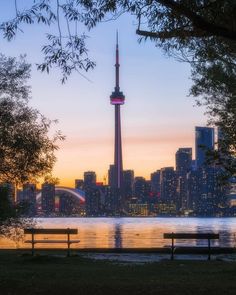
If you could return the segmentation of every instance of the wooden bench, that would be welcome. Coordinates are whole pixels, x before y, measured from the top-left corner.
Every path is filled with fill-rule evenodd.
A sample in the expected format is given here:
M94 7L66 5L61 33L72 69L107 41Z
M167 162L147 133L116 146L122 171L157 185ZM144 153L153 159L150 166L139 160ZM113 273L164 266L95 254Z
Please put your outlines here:
M78 229L72 229L68 228L64 229L56 228L48 228L44 229L38 228L27 228L25 229L24 230L24 234L27 235L31 234L31 240L25 240L25 243L30 243L32 246L32 255L34 255L35 249L35 244L45 244L43 243L52 244L56 244L58 243L63 244L67 244L67 255L70 256L70 248L71 244L81 242L78 240L71 240L69 235L73 235L78 234ZM50 240L46 239L35 239L36 234L37 235L66 235L67 238L63 240L62 239L58 240L54 239Z
M211 258L211 240L214 239L219 239L219 234L213 233L175 233L171 232L173 233L164 233L163 238L166 239L170 239L172 240L171 247L171 260L175 259L174 258L174 253L175 249L174 242L175 239L184 239L186 240L191 239L200 240L198 239L203 239L208 241L208 260L212 259Z

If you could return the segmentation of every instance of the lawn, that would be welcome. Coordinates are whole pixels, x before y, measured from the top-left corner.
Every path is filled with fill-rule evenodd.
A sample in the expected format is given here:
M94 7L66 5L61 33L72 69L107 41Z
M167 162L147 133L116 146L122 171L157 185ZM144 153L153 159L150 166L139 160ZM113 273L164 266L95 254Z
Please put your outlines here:
M23 295L46 294L68 295L73 294L84 295L109 294L113 295L120 294L128 295L137 294L147 295L152 294L182 294L180 295L189 294L215 294L236 294L236 262L212 261L164 261L142 265L128 264L118 264L114 262L100 261L94 261L77 256L69 257L46 255L42 255L33 257L14 251L0 251L0 294L3 295L25 294Z

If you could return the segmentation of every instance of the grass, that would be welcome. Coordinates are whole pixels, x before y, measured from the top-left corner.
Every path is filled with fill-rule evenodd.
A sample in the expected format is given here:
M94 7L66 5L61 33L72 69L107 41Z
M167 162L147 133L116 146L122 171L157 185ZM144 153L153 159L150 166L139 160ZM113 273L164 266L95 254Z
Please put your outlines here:
M46 294L51 295L65 295L76 294L80 295L121 294L125 295L142 294L142 295L167 294L182 295L189 294L193 295L198 294L216 295L229 294L236 294L236 262L212 261L163 261L155 263L141 265L123 264L118 264L113 262L99 261L94 261L77 256L68 258L61 256L44 255L32 257L15 251L0 251L0 294L7 295L21 294L28 295Z

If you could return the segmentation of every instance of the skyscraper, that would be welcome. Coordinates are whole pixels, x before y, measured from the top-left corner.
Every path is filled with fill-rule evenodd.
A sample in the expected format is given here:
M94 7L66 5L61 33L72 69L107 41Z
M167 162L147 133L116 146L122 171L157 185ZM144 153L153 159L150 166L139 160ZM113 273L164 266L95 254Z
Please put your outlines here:
M81 189L82 190L84 186L84 180L82 179L75 179L75 188L77 189Z
M36 185L31 183L27 183L23 185L23 194L22 201L26 202L28 205L28 213L30 216L34 216L36 213Z
M192 148L179 148L177 152L176 153L176 172L180 175L181 175L185 174L191 170L192 162Z
M1 182L0 185L0 189L6 193L7 197L11 204L12 202L12 205L15 201L15 188L13 184L11 183L5 182Z
M134 178L134 171L132 170L124 170L123 173L123 189L124 195L126 199L126 200L131 198L133 195Z
M206 152L209 151L213 151L214 149L214 128L204 127L195 127L195 149L196 167L197 169L205 165L206 159Z
M178 210L179 210L183 212L188 209L189 204L188 197L188 196L187 173L191 171L192 165L192 148L179 148L175 155L176 159L176 167L177 187L176 203Z
M55 184L47 183L47 182L42 184L42 192L42 210L44 214L48 215L52 214L55 210Z
M115 75L115 88L110 97L110 103L115 106L115 143L114 160L114 164L113 171L114 179L113 183L114 187L117 191L121 191L123 182L123 171L122 152L121 131L120 105L123 105L125 100L125 96L123 94L120 90L119 81L119 55L118 38L118 34L117 32L116 53Z
M158 198L160 195L160 170L158 170L154 172L151 175L151 189L152 193L157 194Z
M94 186L96 185L96 173L93 171L87 171L85 172L84 173L84 188Z
M174 171L174 167L163 167L165 168L161 168L160 172L161 188L161 199L166 202L168 203L173 202L173 204L176 200L176 172Z
M114 173L115 169L114 164L113 164L111 165L110 166L108 172L108 181L109 187L110 185L113 189L115 186L115 182L116 184L115 179L115 171Z
M135 177L134 184L134 194L137 199L139 203L145 203L149 195L150 191L150 186L149 184L144 177Z

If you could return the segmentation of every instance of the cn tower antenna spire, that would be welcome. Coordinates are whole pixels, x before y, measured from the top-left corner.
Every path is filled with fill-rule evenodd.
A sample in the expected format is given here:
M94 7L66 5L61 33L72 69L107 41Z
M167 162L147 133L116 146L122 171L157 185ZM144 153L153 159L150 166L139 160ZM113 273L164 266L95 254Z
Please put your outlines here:
M120 88L119 85L119 66L120 68L119 61L119 51L118 36L118 29L116 32L116 62L115 66L116 70L116 84L115 88L118 92Z
M116 44L118 48L118 29L116 32Z

